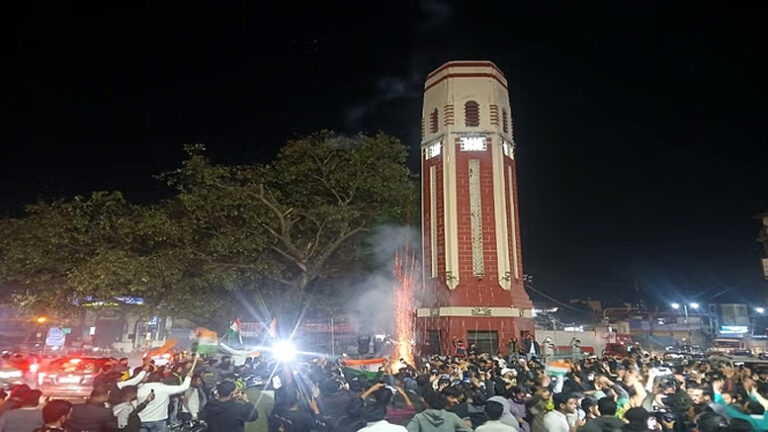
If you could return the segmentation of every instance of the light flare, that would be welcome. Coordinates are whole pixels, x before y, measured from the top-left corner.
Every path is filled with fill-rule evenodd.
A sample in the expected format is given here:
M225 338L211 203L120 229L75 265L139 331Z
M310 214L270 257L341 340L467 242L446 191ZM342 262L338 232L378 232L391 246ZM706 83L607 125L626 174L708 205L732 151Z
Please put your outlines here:
M395 252L395 267L396 285L394 289L395 300L394 305L396 330L395 337L395 345L390 362L391 373L396 373L400 368L405 366L404 362L410 365L414 364L413 342L414 336L413 320L414 306L414 291L418 283L416 279L417 274L415 253L406 246L402 259L399 252Z

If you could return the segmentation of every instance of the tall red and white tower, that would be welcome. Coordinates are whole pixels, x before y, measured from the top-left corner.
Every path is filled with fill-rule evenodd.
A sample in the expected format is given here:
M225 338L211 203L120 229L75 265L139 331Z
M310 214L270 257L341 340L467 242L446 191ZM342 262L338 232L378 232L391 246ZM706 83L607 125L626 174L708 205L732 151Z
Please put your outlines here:
M497 66L489 61L451 61L427 75L422 118L422 235L424 295L417 310L416 333L420 343L435 351L439 345L441 353L451 353L453 338L476 344L484 352L507 351L506 342L513 337L520 339L527 332L533 332L532 304L524 288L517 202L517 184L512 121L506 79Z

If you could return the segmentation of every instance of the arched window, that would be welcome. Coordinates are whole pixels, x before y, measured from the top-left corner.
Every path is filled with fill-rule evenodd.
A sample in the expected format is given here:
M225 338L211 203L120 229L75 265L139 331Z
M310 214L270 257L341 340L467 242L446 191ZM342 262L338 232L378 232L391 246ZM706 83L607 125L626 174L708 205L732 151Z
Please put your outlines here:
M509 122L507 110L504 108L502 108L502 121L503 131L504 133L508 133L508 126Z
M430 133L435 134L433 133L437 133L438 129L438 110L436 107L430 114Z
M475 127L479 126L480 121L479 116L479 104L474 101L467 101L465 104L465 126L470 127Z

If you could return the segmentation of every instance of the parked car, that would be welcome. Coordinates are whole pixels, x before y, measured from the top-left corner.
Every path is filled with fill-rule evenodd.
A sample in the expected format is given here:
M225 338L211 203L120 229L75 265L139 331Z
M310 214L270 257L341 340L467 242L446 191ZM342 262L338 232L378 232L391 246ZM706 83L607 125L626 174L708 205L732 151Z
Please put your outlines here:
M101 369L103 365L110 361L110 358L64 357L53 361L43 370L38 373L38 387L45 397L88 397L92 390L94 379Z

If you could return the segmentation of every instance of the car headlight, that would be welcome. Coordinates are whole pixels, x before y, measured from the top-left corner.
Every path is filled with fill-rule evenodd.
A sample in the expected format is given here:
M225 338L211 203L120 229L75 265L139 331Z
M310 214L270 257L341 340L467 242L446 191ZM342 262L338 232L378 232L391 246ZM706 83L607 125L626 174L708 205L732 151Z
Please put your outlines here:
M23 377L22 376L22 372L18 370L14 370L16 371L0 371L0 379L17 378Z

